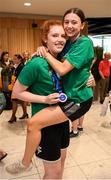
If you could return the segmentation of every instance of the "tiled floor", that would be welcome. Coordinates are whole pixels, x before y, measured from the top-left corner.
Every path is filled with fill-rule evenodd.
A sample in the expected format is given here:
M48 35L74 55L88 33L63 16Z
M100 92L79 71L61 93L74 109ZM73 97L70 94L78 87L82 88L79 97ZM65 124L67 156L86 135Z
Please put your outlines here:
M108 126L111 119L111 114L109 109L105 117L101 117L100 114L101 105L97 102L92 105L91 109L85 117L84 126L84 132L78 137L71 139L70 145L68 149L68 153L65 166L64 175L63 179L78 180L107 180L111 179L111 127L109 126L104 128L100 125L105 121L108 121ZM23 121L18 120L15 124L9 124L6 122L10 119L11 111L4 111L0 117L0 147L1 147L8 152L8 156L0 163L0 179L19 179L21 180L26 179L30 179L37 180L42 179L43 173L43 166L41 161L35 157L33 159L33 167L31 171L23 173L24 174L14 175L15 176L8 174L5 170L5 166L16 159L19 159L19 157L22 157L25 141L26 128L25 124L26 120L21 120ZM21 107L19 107L17 114L19 118L21 115ZM30 114L30 107L27 108Z

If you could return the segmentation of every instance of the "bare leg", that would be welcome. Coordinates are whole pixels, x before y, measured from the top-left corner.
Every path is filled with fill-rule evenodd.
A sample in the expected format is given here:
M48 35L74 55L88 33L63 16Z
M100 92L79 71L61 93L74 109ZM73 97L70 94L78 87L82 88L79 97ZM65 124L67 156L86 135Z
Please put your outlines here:
M78 128L78 123L79 119L78 119L72 122L72 128L73 132L76 131L78 131L77 126Z
M46 179L48 180L51 179L49 180L54 179L61 179L61 159L57 160L59 161L52 162L48 162L44 161L43 162L45 173L43 177L43 180L47 180Z
M54 162L54 161L49 162L43 161L44 168L45 172L43 179L45 180L46 179L62 179L64 167L64 165L66 157L67 148L63 150L61 150L61 159L59 159L59 160Z
M41 129L48 126L56 124L67 121L67 118L59 106L53 106L44 109L40 111L29 120L31 121L28 121L27 132L26 145L25 149L25 153L22 161L23 165L28 166L29 166L30 163L34 153L39 145L41 138Z
M80 118L72 122L72 130L74 131L78 131L78 127L81 127L82 128L84 117L85 116L81 116Z
M79 117L81 118L75 120L75 121L72 122L72 131L70 133L70 138L75 137L77 137L78 136L80 131L83 131L82 125L83 123L84 116Z
M80 119L79 117L79 122L78 126L82 128L83 124L84 117L83 115Z
M66 149L62 149L61 152L61 180L63 176L64 167L66 158L67 151L67 147Z

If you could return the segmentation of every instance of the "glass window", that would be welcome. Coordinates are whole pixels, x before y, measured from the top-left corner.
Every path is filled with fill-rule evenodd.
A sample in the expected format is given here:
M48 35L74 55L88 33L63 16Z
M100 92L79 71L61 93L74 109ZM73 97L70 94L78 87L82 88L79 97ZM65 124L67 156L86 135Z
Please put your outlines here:
M106 52L110 52L111 54L111 35L110 34L106 35L108 34L104 35L98 35L90 36L92 35L89 36L92 40L94 44L94 46L98 46L103 47L104 54Z

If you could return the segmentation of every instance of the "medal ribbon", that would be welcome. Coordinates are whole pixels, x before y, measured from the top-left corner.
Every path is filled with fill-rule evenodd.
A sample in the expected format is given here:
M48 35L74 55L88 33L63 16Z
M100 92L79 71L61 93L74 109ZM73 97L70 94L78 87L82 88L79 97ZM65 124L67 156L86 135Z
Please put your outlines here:
M59 82L59 78L57 74L55 73L57 72L52 71L52 77L55 87L56 90L59 94L62 93L62 89Z
M62 102L66 102L67 98L67 95L66 94L62 92L62 86L61 88L59 78L55 71L52 70L52 77L55 87L56 91L60 94L59 101L60 99L60 102L64 103Z

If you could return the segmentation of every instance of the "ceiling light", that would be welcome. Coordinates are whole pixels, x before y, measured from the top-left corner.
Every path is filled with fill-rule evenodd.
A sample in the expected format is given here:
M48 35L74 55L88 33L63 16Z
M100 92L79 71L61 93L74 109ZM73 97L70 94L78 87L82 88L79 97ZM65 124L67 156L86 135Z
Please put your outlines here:
M23 6L31 6L31 3L27 2L23 4L25 5Z

